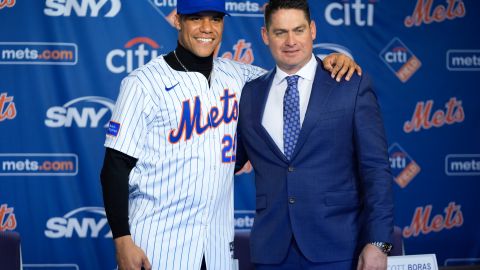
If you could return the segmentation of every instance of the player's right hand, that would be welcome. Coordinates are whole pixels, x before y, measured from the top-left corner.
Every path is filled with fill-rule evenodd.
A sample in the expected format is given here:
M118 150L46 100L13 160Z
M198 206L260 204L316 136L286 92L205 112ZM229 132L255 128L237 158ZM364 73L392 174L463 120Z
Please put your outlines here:
M114 240L116 249L116 257L119 270L141 270L139 269L151 270L151 265L147 257L142 249L135 245L130 235L126 235L117 238Z

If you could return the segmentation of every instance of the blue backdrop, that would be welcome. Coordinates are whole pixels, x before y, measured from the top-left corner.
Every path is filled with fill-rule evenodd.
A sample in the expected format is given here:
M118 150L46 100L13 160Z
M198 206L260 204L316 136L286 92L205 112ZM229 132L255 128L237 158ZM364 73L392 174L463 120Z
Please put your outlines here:
M99 176L103 158L105 125L110 117L121 79L134 69L160 54L170 52L176 45L176 31L171 25L172 15L175 11L176 0L0 0L0 204L0 231L16 230L21 234L24 269L113 269L115 265L111 234L104 213ZM435 253L440 265L480 263L480 93L476 77L480 75L480 2L472 0L420 0L398 1L374 0L311 0L310 5L318 30L314 51L317 56L339 51L349 54L373 77L383 112L389 143L389 150L395 194L395 224L402 229L406 254ZM227 8L233 16L226 18L224 38L217 55L272 69L274 64L267 48L261 40L262 10L265 0L232 1L227 2ZM236 226L238 230L249 230L253 221L253 176L247 169L235 179Z

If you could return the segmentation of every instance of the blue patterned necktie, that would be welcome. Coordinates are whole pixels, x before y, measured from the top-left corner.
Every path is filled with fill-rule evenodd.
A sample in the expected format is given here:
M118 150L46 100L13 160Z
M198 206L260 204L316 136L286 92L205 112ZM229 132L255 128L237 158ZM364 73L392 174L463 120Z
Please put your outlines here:
M284 153L288 160L290 160L294 150L298 137L300 133L300 104L298 86L298 82L299 76L297 75L287 76L286 78L288 85L284 96L283 107L283 116L284 124L283 129L284 149Z

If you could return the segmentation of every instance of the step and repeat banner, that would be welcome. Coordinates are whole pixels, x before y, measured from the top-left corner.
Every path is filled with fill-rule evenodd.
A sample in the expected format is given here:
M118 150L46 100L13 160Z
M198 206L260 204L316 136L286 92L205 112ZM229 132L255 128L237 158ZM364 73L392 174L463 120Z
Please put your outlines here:
M151 59L175 49L178 34L171 24L177 1L169 0L0 0L0 231L16 231L21 233L24 269L115 269L114 249L103 206L99 176L104 153L105 126L110 117L122 78ZM352 56L373 78L386 125L395 196L395 225L401 229L406 254L435 253L440 265L480 264L480 88L477 80L480 76L480 2L473 0L418 0L398 1L376 0L310 0L312 15L317 24L318 33L314 45L314 54L321 56L334 52L341 52ZM224 39L216 55L271 69L274 63L260 36L265 0L232 1L227 1L227 8L231 15L225 19ZM250 230L254 217L254 176L248 166L235 179L236 230Z

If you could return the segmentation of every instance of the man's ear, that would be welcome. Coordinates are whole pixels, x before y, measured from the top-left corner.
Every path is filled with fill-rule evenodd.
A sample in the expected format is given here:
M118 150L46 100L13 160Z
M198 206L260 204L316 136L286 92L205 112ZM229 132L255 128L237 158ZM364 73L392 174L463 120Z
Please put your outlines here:
M315 40L316 36L316 25L314 20L311 20L310 24L310 28L312 40Z
M266 27L264 25L261 29L261 33L264 44L268 46L269 44L268 35L268 31Z
M175 28L179 31L181 31L181 18L179 14L175 14L174 18L174 22L173 20Z

